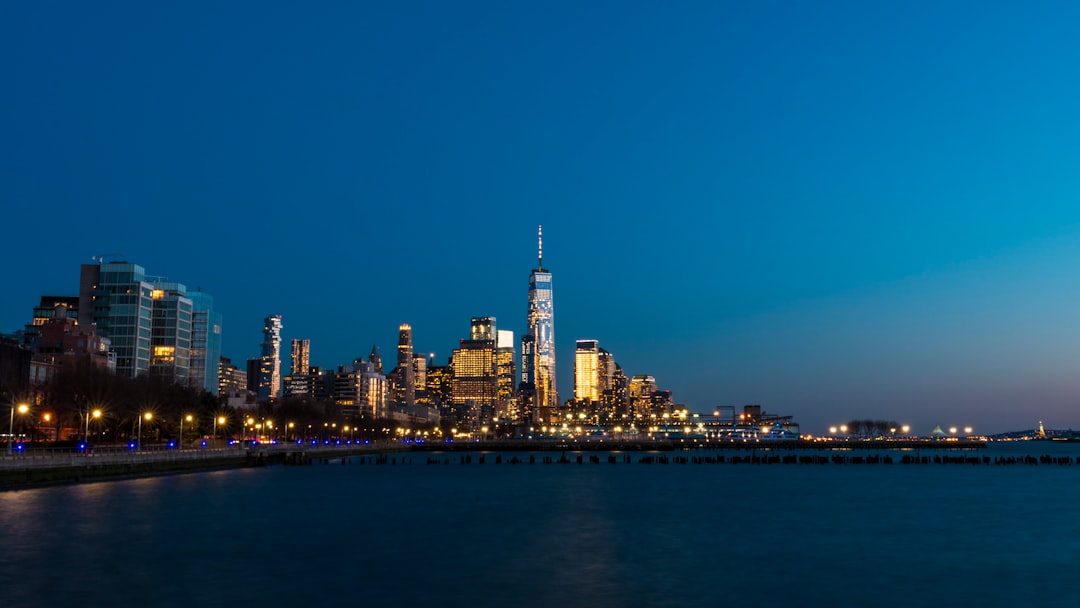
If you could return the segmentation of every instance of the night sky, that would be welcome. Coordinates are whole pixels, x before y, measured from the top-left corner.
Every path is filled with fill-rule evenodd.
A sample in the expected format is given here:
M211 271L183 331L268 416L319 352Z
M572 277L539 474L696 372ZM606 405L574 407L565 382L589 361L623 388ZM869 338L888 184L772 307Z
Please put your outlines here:
M1031 4L980 2L730 2L416 2L310 3L8 2L1 7L0 194L5 253L0 331L13 332L27 322L41 294L77 294L79 265L102 253L120 253L149 272L211 293L224 317L224 355L240 361L258 354L263 316L283 314L284 338L310 337L313 364L330 368L367 354L374 342L392 362L399 323L412 324L416 348L444 364L474 316L495 315L500 328L524 333L528 274L536 262L536 228L544 226L544 265L553 272L559 385L563 400L571 397L574 340L598 339L630 374L649 374L694 411L758 402L771 413L793 415L807 433L853 418L898 420L925 434L935 425L971 425L982 432L1080 426L1080 196L1080 37L1080 5Z

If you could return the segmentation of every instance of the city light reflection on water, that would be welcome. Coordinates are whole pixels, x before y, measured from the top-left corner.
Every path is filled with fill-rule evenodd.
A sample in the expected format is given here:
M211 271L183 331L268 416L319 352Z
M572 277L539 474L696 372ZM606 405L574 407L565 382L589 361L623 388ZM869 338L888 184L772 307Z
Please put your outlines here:
M1053 604L1070 594L1075 555L1080 554L1080 525L1073 514L1080 497L1080 466L690 465L597 464L477 464L456 464L460 454L445 454L454 464L425 465L426 455L396 456L398 465L324 465L235 470L0 493L0 585L11 605L99 605L145 601L161 606L241 602L340 605L438 602L442 606L614 606L817 605L833 603L885 606L933 606L957 602L996 606ZM1051 448L1080 456L1080 445Z

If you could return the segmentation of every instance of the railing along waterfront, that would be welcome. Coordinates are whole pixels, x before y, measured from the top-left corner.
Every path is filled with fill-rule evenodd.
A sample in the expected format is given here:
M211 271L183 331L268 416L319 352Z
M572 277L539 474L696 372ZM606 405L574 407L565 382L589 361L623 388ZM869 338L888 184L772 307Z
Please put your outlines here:
M264 443L249 445L238 443L232 446L179 448L165 445L145 445L139 450L126 445L95 446L88 450L77 448L30 448L16 451L10 456L0 454L0 469L24 469L92 466L97 465L158 463L186 461L243 459L252 454L268 454L294 452L325 453L385 451L405 448L398 441L386 440L366 443L320 443L313 445L309 443Z

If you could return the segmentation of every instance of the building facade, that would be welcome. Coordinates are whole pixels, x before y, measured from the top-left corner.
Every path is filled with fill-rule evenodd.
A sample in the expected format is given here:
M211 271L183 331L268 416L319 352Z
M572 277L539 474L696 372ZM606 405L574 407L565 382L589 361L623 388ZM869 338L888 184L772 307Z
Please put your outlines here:
M531 342L528 355L523 341L522 367L526 389L532 392L534 403L534 418L540 421L549 422L555 419L558 402L556 374L552 274L542 266L542 226L538 234L538 266L530 273L528 294L527 335Z
M297 339L295 338L291 340L291 362L290 375L293 376L308 374L310 370L310 339Z
M98 264L85 264L81 266L79 304L79 323L96 323L98 334L110 339L111 347L116 354L116 374L126 377L134 377L149 373L151 358L151 340L154 304L152 296L155 286L146 279L145 269L138 265L125 262L105 262Z
M218 372L221 353L222 325L221 315L214 308L213 297L201 291L188 292L192 305L192 325L190 355L190 370L189 381L191 386L207 391L215 395L219 394L219 381Z
M281 394L281 341L282 315L270 315L264 319L263 340L261 344L261 351L257 397L260 402L267 402L279 398Z
M576 345L574 374L575 386L574 396L575 401L597 403L601 393L599 345L596 340L577 340Z

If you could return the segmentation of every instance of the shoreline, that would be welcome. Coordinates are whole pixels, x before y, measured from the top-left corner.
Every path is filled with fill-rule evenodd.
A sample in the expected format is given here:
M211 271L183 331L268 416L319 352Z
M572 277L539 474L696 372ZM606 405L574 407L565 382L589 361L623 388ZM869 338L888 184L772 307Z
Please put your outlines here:
M716 461L734 464L815 463L822 459L835 464L893 462L892 458L853 456L853 452L896 451L898 461L918 450L975 452L986 448L986 443L979 441L906 440L902 441L809 441L801 440L736 442L635 441L545 441L543 440L403 444L397 443L356 446L278 446L234 452L205 453L197 451L170 451L118 454L108 459L74 455L52 458L26 458L0 461L0 491L14 491L32 488L119 480L272 465L306 465L359 458L361 463L388 464L390 459L380 456L397 453L470 453L467 462L472 462L472 452L477 454L477 462L484 463L486 454L502 452L564 453L560 458L542 457L541 462L570 462L565 453L578 453L577 462L585 461L581 453L626 453L624 462L630 462L628 453L720 451L750 454L713 458L690 456L646 456L638 458L638 462L678 463ZM789 453L796 451L832 453L809 461ZM984 460L989 457L956 456L946 458L946 462ZM507 463L526 462L519 457L506 458ZM921 456L922 461L931 462L939 457ZM495 455L492 460L497 464L503 462L502 456ZM598 456L589 456L588 462L598 462ZM789 452L781 458L776 452ZM428 457L428 465L437 459ZM463 456L454 459L466 462Z

